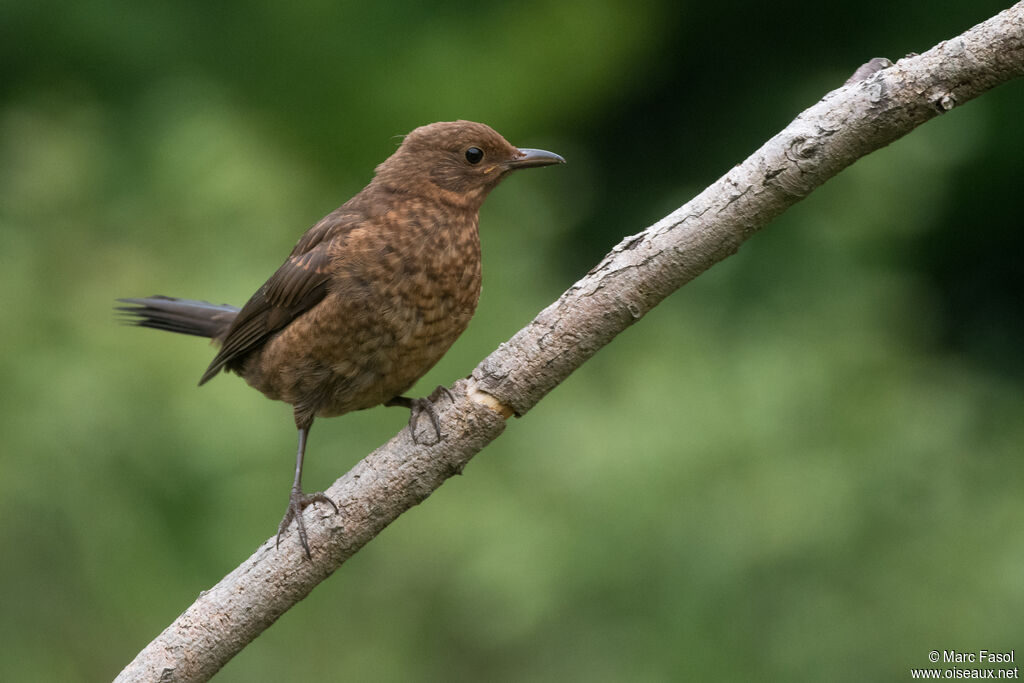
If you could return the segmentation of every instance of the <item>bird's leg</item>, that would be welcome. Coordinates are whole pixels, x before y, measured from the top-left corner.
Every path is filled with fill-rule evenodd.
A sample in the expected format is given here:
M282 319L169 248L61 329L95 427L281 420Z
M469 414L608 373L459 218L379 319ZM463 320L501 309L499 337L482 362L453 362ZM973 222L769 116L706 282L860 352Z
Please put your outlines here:
M300 541L308 559L312 559L303 518L303 512L304 508L316 502L329 503L337 514L338 509L335 503L322 492L304 494L301 489L301 480L304 454L308 433L312 423L311 419L300 424L297 419L298 435L298 446L294 481L291 491L287 511L279 526L276 544L278 548L281 536L294 517L296 522Z
M410 415L408 425L414 443L419 444L416 434L416 426L421 415L426 413L430 418L436 434L436 440L440 441L442 437L440 421L433 403L443 394L447 396L449 400L454 401L454 397L448 388L443 386L438 386L430 396L422 398L413 398L402 396L396 396L382 404L389 407L405 407L410 409Z

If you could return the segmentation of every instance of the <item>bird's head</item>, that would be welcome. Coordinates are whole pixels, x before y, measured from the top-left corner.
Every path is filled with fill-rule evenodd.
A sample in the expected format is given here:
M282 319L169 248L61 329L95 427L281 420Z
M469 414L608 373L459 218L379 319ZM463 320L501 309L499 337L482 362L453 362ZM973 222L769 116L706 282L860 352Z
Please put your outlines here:
M431 123L417 128L407 135L396 152L376 168L376 180L405 191L433 196L471 208L478 208L490 191L512 170L564 163L562 156L547 151L514 147L489 126L469 121Z

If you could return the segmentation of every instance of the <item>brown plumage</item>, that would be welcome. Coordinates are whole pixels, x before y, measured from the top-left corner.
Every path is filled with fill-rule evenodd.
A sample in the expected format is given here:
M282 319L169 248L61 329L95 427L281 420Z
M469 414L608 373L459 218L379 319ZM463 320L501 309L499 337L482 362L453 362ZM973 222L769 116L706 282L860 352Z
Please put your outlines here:
M322 492L308 495L301 492L301 474L306 438L315 417L329 417L382 404L411 407L410 429L421 412L427 412L441 436L430 401L401 396L438 361L465 329L478 303L481 281L478 211L489 192L512 170L564 162L560 156L542 150L516 149L489 126L458 120L421 126L407 135L397 151L379 166L371 184L304 234L285 262L242 308L157 296L141 299L122 299L132 324L212 338L222 345L200 380L201 385L224 369L237 373L266 396L292 404L299 440L294 483L277 539L295 517L303 549L310 556L301 510L316 500L335 506Z

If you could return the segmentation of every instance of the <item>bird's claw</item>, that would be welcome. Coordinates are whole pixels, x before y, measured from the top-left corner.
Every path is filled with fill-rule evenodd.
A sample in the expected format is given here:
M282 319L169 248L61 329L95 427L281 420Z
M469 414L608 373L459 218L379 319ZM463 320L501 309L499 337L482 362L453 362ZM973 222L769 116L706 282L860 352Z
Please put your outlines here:
M454 402L454 396L446 386L438 386L428 397L418 398L411 398L402 396L394 397L383 405L390 406L400 406L410 408L408 426L413 442L418 445L421 443L417 436L416 429L420 416L426 414L430 419L435 431L436 438L435 443L440 442L442 438L442 432L439 418L434 404L442 395L446 395L450 401Z
M445 394L450 402L454 402L454 396L446 386L439 385L428 397L413 399L410 408L409 428L414 443L420 443L416 435L416 426L420 417L424 412L428 415L434 428L436 437L435 443L442 441L442 434L440 420L434 404Z
M306 507L317 502L328 503L334 510L336 515L339 511L335 503L322 492L318 492L310 494L305 494L293 488L286 513L279 526L275 547L279 547L281 536L288 527L293 519L296 521L300 542L308 559L311 559L311 554L302 513Z

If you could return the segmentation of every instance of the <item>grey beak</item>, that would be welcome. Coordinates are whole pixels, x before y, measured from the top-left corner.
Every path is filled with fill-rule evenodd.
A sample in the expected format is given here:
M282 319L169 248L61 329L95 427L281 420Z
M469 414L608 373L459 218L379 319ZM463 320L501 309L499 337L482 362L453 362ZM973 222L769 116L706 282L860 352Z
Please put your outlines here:
M557 154L547 151L538 149L520 148L515 158L507 163L510 169L527 168L566 163L564 158Z

